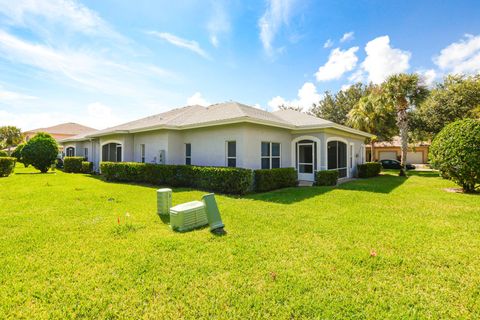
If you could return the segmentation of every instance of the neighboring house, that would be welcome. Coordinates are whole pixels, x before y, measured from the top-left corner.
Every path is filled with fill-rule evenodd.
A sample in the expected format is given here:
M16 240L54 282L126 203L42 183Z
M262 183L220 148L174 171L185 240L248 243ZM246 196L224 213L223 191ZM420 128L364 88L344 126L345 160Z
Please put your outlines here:
M88 159L94 163L94 168L98 170L100 161L129 162L138 162L208 166L225 166L258 169L265 169L285 167L296 167L299 180L313 181L315 171L330 169L338 170L341 178L354 176L356 172L356 165L365 162L365 150L364 141L370 134L347 127L303 113L291 110L284 110L269 112L234 102L228 102L204 107L196 105L180 108L106 129L61 140L67 154L82 156L88 155Z
M63 123L51 127L41 128L26 131L24 133L26 141L27 141L38 133L41 132L49 133L52 137L58 141L64 139L74 136L94 131L95 129L88 127L75 123Z
M391 141L384 141L375 143L374 150L375 153L374 158L375 161L387 159L400 160L401 156L401 141L399 136L395 136ZM407 155L407 164L426 164L428 161L428 152L430 144L426 142L421 142L414 144L409 144ZM371 158L371 146L367 144L367 159L370 160Z

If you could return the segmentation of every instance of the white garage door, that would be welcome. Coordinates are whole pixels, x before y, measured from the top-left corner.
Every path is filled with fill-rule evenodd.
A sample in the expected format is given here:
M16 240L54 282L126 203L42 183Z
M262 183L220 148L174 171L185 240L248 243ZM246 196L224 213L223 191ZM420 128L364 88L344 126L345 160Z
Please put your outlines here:
M380 151L379 154L379 160L397 160L397 157L396 152L388 151Z
M421 152L408 152L407 155L407 163L410 164L422 164L423 162L423 156L422 158L423 153Z

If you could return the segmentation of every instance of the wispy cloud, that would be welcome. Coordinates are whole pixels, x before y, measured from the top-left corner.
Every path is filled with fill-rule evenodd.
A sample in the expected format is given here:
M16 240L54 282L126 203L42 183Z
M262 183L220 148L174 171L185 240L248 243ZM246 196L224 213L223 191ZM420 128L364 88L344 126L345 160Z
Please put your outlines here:
M128 96L144 94L150 86L145 82L145 74L160 77L158 69L156 73L148 69L155 66L138 64L132 66L116 61L110 57L95 54L90 51L85 51L69 49L58 49L42 44L28 42L4 31L0 31L0 52L4 59L32 67L45 72L54 79L58 79L65 84L71 84L103 93ZM65 83L66 78L69 82Z
M350 32L348 32L344 34L340 40L341 43L343 43L354 39L354 32L352 31Z
M7 0L0 0L0 13L6 16L10 24L19 25L29 27L34 32L42 31L46 32L51 25L61 25L63 28L84 34L116 38L117 39L125 39L118 33L94 11L75 0L17 0L13 1Z
M6 90L4 89L0 86L0 103L7 101L13 101L13 102L29 100L34 100L38 99L38 97L25 94L18 92Z
M317 81L327 81L331 80L338 79L345 73L349 71L353 70L357 63L358 59L356 53L359 48L357 47L353 47L343 51L339 48L336 48L331 51L328 61L322 66L318 70L315 74Z
M260 39L262 43L263 47L265 51L268 55L272 55L274 51L273 42L277 34L283 25L288 25L289 21L291 17L291 11L293 7L294 0L267 0L267 9L259 20L258 25L260 29Z
M229 33L231 28L230 18L227 11L225 7L221 2L217 1L212 1L211 3L212 7L212 11L211 15L207 24L207 28L209 32L210 42L215 47L219 47L220 43L220 37L225 34Z
M148 31L147 34L153 35L170 43L178 47L186 49L191 51L197 54L206 59L210 59L208 53L201 48L198 42L182 38L170 33L153 31Z
M333 46L333 41L330 39L329 39L324 43L323 48L329 48Z

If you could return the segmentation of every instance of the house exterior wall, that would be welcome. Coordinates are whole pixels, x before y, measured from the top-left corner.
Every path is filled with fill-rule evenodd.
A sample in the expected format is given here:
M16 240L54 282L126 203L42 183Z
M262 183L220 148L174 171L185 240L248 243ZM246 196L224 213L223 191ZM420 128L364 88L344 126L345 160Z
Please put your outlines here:
M122 145L122 161L126 162L130 161L141 162L141 145L145 144L145 163L159 163L162 155L166 164L185 164L185 143L191 143L191 164L202 166L227 166L226 155L227 141L236 141L237 167L256 169L261 169L261 142L268 142L280 143L281 152L280 167L296 167L296 142L306 139L317 141L316 170L327 170L327 143L332 140L339 140L347 143L347 151L348 177L355 177L357 164L365 162L364 147L364 138L350 133L335 129L323 129L312 131L293 132L286 129L254 124L241 123L178 131L174 130L160 130L129 134L118 134L101 137L92 141L63 143L64 147L72 145L76 148L76 155L82 156L85 147L89 147L89 161L94 162L94 168L98 170L102 155L102 145L109 143L118 143Z
M133 134L133 141L134 145L133 150L134 150L133 159L134 162L141 162L141 145L144 144L145 146L145 163L159 163L160 154L161 150L167 151L168 145L168 133L164 131L156 131L137 133Z

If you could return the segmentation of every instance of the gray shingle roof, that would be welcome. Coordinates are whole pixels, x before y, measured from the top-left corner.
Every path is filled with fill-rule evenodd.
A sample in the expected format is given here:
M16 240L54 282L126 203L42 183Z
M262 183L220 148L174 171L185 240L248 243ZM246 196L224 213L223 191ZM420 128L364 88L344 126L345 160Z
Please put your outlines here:
M157 129L186 129L194 127L207 126L237 122L254 122L291 129L335 127L345 130L346 129L365 135L365 133L338 125L330 121L318 118L304 113L291 110L281 110L274 112L270 112L249 106L236 102L226 102L224 103L214 104L207 107L196 105L179 108L102 130L87 134L85 137L96 137L118 133L127 133L152 130Z

